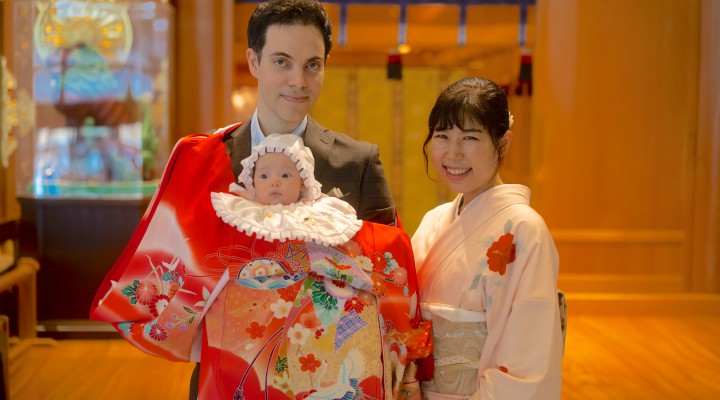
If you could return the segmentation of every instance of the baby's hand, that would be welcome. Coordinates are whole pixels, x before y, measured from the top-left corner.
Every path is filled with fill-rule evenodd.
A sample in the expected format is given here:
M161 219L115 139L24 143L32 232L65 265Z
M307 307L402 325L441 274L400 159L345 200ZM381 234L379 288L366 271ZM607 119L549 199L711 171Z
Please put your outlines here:
M229 186L229 192L245 199L251 201L255 202L256 200L254 196L248 191L244 188L235 183L231 183Z

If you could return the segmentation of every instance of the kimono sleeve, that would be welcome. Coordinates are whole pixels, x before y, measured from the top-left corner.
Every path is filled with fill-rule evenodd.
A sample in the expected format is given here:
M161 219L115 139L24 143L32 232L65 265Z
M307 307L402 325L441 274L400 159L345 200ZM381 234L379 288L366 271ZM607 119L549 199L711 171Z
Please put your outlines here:
M495 299L504 304L493 313L488 313L488 337L482 355L481 370L478 377L478 390L470 399L559 399L561 390L561 372L562 344L559 309L556 292L557 284L558 258L556 250L547 228L543 225L519 228L515 240L518 247L517 260L507 265L508 284Z
M177 184L191 164L196 145L206 139L207 135L194 135L182 139L173 151L159 186L146 212L126 247L103 281L96 295L90 310L90 319L111 323L130 343L149 354L175 361L189 360L195 335L201 326L200 322L210 296L218 284L219 278L214 276L199 276L187 273L185 268L188 263L193 263L193 251L189 246L177 217L172 199L181 195L184 189Z
M390 363L386 363L386 375L392 377L392 394L386 398L405 399L420 399L418 372L418 364L432 353L432 330L430 321L422 321L419 307L417 278L410 239L404 231L395 227L365 222L364 226L373 229L364 229L361 234L373 230L374 234L363 241L374 244L376 252L372 257L386 264L385 268L374 271L375 289L382 293L378 298L379 310L384 320L389 322L384 342Z

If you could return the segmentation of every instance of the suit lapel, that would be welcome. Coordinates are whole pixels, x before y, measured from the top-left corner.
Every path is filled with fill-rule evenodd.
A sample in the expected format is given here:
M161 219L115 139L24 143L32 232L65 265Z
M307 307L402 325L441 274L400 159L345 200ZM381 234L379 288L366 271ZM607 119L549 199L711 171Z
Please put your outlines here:
M321 126L308 115L308 122L304 138L304 144L312 151L315 162L315 177L319 182L323 182L325 176L324 172L328 170L328 160L331 154L332 147L335 139L330 131ZM330 188L323 188L326 190L332 189Z
M230 149L231 153L231 162L235 180L239 176L243 169L241 161L249 156L251 151L251 132L250 127L252 123L248 122L239 127L236 131L232 133L233 140L230 141L232 148Z

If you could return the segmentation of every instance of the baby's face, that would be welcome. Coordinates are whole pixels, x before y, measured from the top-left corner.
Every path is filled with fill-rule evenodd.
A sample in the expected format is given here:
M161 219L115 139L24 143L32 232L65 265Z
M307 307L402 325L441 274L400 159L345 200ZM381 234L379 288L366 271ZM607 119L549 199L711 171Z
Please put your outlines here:
M256 197L259 203L264 204L280 204L287 205L299 201L301 192L303 187L302 180L294 162L286 155L282 153L266 153L256 160L253 181L256 191Z

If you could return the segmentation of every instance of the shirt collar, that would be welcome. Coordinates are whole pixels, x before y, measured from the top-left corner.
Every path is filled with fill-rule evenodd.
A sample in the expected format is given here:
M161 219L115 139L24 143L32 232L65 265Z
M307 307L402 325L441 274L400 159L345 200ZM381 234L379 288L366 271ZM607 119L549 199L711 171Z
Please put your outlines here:
M253 147L258 146L265 136L264 132L261 129L258 118L256 109L252 117L251 122L251 133L252 145ZM297 127L290 133L300 137L304 139L304 135L307 125L308 119L307 114Z

